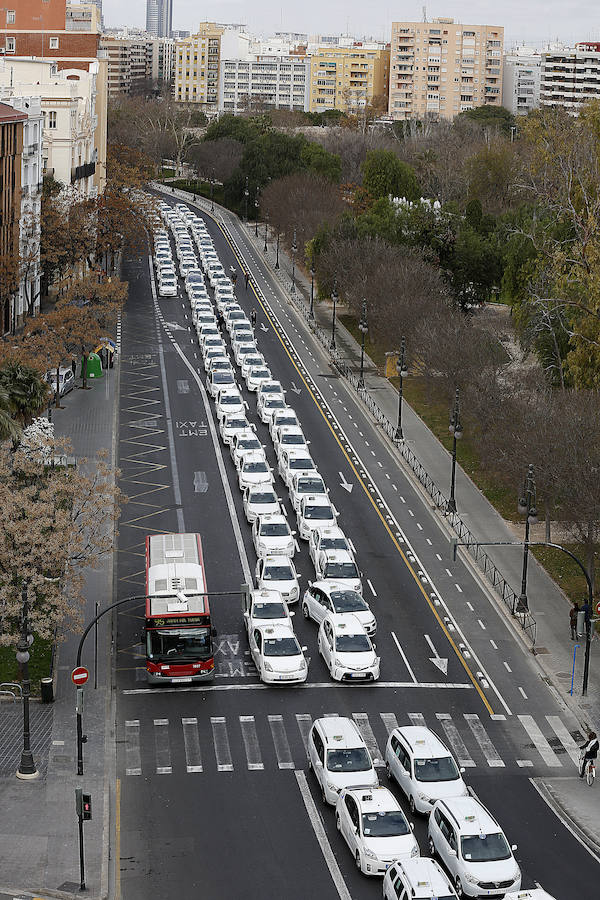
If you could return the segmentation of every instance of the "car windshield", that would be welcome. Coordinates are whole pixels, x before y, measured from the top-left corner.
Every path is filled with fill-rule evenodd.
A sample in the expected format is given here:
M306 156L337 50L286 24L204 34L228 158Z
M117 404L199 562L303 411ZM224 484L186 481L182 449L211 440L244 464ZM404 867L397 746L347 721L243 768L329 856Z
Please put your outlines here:
M366 748L349 748L343 749L329 750L327 753L326 766L329 771L338 772L342 772L369 771L372 767L371 761Z
M230 364L228 360L224 359L217 358L214 362L211 367L213 372L226 371L230 371Z
M264 655L271 657L286 657L299 655L301 651L298 643L295 637L285 637L287 638L265 639L264 644Z
M277 497L273 491L264 491L260 492L254 492L250 495L249 500L252 504L268 504L272 505L277 503Z
M260 603L255 603L253 607L253 617L261 619L269 619L288 618L284 604L280 602L262 602Z
M265 568L263 576L264 580L283 581L288 581L293 580L293 576L291 568L285 565L272 565Z
M322 536L319 546L319 549L324 550L349 550L348 544L346 539L342 537L332 537Z
M291 458L288 464L290 469L297 470L305 470L309 469L314 468L314 462L309 458L304 458Z
M267 399L264 404L264 409L273 409L280 408L284 405L284 401L281 399L272 398L274 399Z
M363 814L362 821L363 834L368 837L392 837L406 835L410 833L410 828L406 819L402 812L398 811L381 811Z
M372 650L372 646L368 637L363 634L338 634L336 637L336 650L343 653L368 652Z
M232 405L241 405L242 401L238 395L226 395L221 398L220 402L222 406Z
M277 416L276 423L277 428L282 425L292 425L290 426L298 425L298 421L295 415L284 415L280 416Z
M176 629L159 630L148 628L147 633L147 650L149 659L157 660L174 661L181 659L208 659L211 655L211 642L210 627L180 630Z
M261 386L261 393L282 393L282 389L280 385L276 382L268 382Z
M248 423L245 418L233 418L227 420L225 426L227 429L248 428Z
M243 439L240 439L237 444L237 449L244 449L249 450L256 449L260 449L260 442L255 438L247 438Z
M302 445L306 443L305 439L303 434L298 434L288 433L282 435L281 440L281 445L294 445L292 446Z
M362 597L356 592L352 590L346 591L336 591L331 593L330 597L336 613L345 613L363 611L368 611L368 606Z
M215 371L213 375L213 382L216 384L230 384L234 383L234 378L232 372L222 371Z
M492 833L494 834L466 836L461 838L461 852L464 859L470 862L485 862L505 860L510 858L511 852L505 837L502 833Z
M290 534L289 526L286 523L283 522L279 523L265 523L260 526L260 536L278 537L287 536Z
M253 368L250 372L250 379L261 379L268 378L269 374L268 370L264 369Z
M343 578L354 579L359 577L356 565L354 562L330 562L326 565L324 574L326 578Z
M307 477L305 478L299 478L298 480L297 493L325 493L325 488L323 480L319 477Z
M304 518L308 520L319 520L324 521L334 519L332 509L328 506L320 505L318 506L306 506L304 510Z
M415 777L418 781L425 782L442 782L456 780L461 776L452 757L447 757L424 759L415 759Z
M246 473L264 473L268 471L268 467L266 461L246 461L243 466L243 471Z

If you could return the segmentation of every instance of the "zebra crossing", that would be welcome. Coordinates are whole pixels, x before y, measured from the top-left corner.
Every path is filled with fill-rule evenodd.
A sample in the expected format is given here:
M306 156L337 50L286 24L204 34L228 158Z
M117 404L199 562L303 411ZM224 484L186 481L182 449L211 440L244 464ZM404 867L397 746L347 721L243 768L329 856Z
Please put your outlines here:
M121 727L121 740L124 747L124 769L127 776L167 775L182 771L190 775L212 772L287 770L305 767L309 732L314 718L309 713L258 715L251 714L222 716L161 718L126 720ZM358 711L351 714L378 768L383 768L386 738L397 725L409 724L427 726L442 735L461 767L501 770L514 765L520 768L546 767L552 769L564 768L568 770L578 763L578 744L583 739L577 731L570 732L559 716L540 717L540 724L531 715L518 715L508 723L503 715L493 716L494 720L506 723L487 727L495 732L492 737L478 714L438 712L426 718L421 712L410 712L402 722L393 711L370 714ZM338 713L324 713L334 717Z

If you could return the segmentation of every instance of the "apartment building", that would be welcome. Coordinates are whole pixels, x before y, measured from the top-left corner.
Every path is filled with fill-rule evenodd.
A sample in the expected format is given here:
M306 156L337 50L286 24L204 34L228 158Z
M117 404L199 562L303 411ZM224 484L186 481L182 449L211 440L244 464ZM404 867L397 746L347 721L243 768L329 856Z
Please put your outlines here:
M0 69L0 102L11 102L18 97L40 97L44 125L43 142L43 173L51 175L58 181L78 194L81 199L96 196L97 188L94 178L100 154L95 142L98 119L96 112L98 61L91 62L87 73L80 68L58 70L56 63L49 60L16 58L12 62L10 68Z
M540 105L540 90L542 57L540 53L531 48L522 47L505 54L503 61L502 105L515 115L525 115Z
M600 43L592 42L583 42L570 49L550 50L542 52L540 91L540 105L551 107L561 106L574 116L578 115L581 105L591 99L600 99Z
M84 19L79 4L71 4L64 0L8 0L6 11L6 26L0 36L0 48L3 47L5 56L50 58L56 60L60 67L79 67L87 69L88 61L97 58L99 37L99 16L90 15L90 31L83 30ZM67 18L68 7L71 12Z
M286 109L304 111L308 108L310 77L310 60L288 56L264 56L260 55L250 59L222 59L218 107L220 111L230 112L235 114L248 108L263 109Z
M173 4L172 0L147 0L146 5L146 32L156 37L171 37L172 31L172 20Z
M147 91L151 78L152 62L151 43L143 38L120 38L103 36L100 41L100 50L106 54L108 68L107 77L107 87L109 99L113 100L126 95L134 95Z
M149 55L150 75L153 85L160 88L161 86L170 84L173 78L175 63L175 52L176 42L171 38L164 37L150 39L147 51Z
M389 101L389 112L393 119L421 119L428 117L451 119L460 112L484 105L500 106L502 98L502 68L504 29L498 26L460 24L449 18L438 18L430 22L392 22Z
M218 104L219 78L221 51L221 39L226 27L213 23L205 22L200 24L197 33L182 41L177 41L174 81L174 96L177 101L201 104L210 111L216 111Z
M23 126L27 118L27 115L0 101L0 266L10 265L10 261L18 258L19 236L19 221L21 209L21 180L23 137ZM14 329L14 295L10 293L5 278L0 278L0 334L4 335Z
M309 110L317 112L325 110L336 109L349 113L354 113L372 103L375 98L384 98L385 103L388 95L389 85L390 50L354 42L353 47L321 46L314 49L310 58L310 67Z

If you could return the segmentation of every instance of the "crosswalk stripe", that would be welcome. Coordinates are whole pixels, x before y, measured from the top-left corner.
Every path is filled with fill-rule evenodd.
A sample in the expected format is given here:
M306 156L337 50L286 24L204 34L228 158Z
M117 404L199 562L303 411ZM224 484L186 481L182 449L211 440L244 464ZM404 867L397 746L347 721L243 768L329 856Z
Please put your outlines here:
M303 742L305 751L308 755L308 737L312 723L312 717L308 714L296 714L296 720Z
M488 766L493 767L504 767L505 765L488 735L477 714L463 714L464 718L467 722L486 759Z
M550 767L561 767L562 765L560 761L556 755L532 716L528 715L518 715L518 718L540 754L545 763Z
M413 712L408 714L410 719L413 726L427 727L423 713Z
M182 723L186 761L186 771L191 774L194 773L201 773L203 770L197 722L197 718L191 717L189 718L182 718Z
M360 713L351 713L370 753L375 766L384 766L383 756L377 742L369 721L368 715L363 712Z
M389 735L394 729L398 727L397 719L395 714L391 713L379 713L388 734Z
M332 717L339 717L339 713L335 712L329 712L323 714L323 717L331 718Z
M213 733L213 741L218 771L233 771L233 766L225 717L211 717L211 725Z
M154 719L155 750L156 752L156 774L172 774L171 760L168 729L169 723L169 719Z
M125 724L126 775L140 776L142 774L140 748L140 725L139 720L127 720Z
M466 768L475 767L475 762L470 756L466 746L463 741L456 726L452 720L451 714L445 713L436 713L436 717L439 721L451 746L458 761L459 766Z
M575 765L579 768L579 747L561 720L558 716L548 716L547 714L546 719L563 745L566 751Z
M295 769L283 721L282 715L269 715L268 718L278 762L279 769Z
M239 717L240 724L247 760L247 766L249 770L264 770L264 766L262 762L258 737L256 731L255 720L253 715Z

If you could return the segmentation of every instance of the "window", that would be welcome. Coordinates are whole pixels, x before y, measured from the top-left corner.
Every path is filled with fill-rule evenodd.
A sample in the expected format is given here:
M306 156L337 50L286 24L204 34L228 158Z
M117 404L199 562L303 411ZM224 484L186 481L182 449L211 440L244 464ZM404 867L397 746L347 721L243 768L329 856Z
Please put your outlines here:
M49 42L49 48L52 49L58 49L59 47L59 38L55 36L54 37L50 37Z
M14 53L15 51L15 46L16 42L14 37L6 37L6 52L9 53Z
M8 10L7 8L6 13L6 23L10 25L11 24L15 24L15 10Z
M51 129L57 129L57 111L48 111L47 127Z

